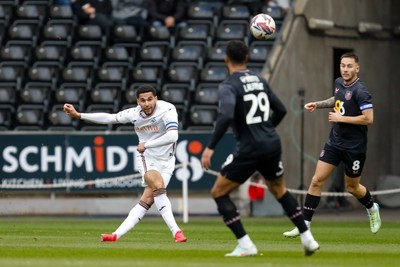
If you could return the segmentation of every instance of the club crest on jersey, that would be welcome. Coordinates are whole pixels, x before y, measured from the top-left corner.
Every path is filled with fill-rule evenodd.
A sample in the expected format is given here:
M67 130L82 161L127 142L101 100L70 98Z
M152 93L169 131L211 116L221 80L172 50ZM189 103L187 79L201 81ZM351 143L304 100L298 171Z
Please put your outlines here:
M345 95L345 99L348 100L350 100L352 96L352 92L350 91L346 91Z

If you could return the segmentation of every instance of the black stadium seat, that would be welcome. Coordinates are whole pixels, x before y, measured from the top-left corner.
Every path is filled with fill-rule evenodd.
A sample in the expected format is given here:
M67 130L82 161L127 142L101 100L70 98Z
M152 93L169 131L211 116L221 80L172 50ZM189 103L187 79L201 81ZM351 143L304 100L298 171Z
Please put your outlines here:
M172 31L165 27L136 28L131 25L115 25L105 34L98 25L80 25L72 6L60 5L54 0L0 0L0 130L38 130L61 131L81 130L85 131L124 130L133 131L132 126L119 127L89 124L76 120L72 120L63 113L62 107L64 103L74 104L78 110L90 112L95 111L116 112L124 108L136 106L136 88L145 82L155 87L159 98L175 104L179 114L180 130L212 130L218 107L218 84L228 76L228 71L224 62L226 46L229 41L235 39L243 40L249 47L249 70L261 72L274 44L274 39L261 41L250 36L248 25L252 15L263 12L269 14L275 19L278 31L283 23L284 13L281 8L252 1L187 1L187 26Z

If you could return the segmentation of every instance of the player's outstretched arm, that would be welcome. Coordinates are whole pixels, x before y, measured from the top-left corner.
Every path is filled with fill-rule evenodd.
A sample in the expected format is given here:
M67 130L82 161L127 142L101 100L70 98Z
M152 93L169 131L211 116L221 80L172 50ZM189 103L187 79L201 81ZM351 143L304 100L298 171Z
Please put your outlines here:
M73 106L73 105L67 103L65 104L64 105L64 112L72 118L76 119L80 119L94 123L101 124L115 124L120 123L117 119L117 114L101 113L83 113L77 112Z
M334 97L331 97L331 98L321 101L314 102L310 102L306 104L305 105L304 107L307 111L312 112L316 110L314 109L321 108L333 108L334 106Z

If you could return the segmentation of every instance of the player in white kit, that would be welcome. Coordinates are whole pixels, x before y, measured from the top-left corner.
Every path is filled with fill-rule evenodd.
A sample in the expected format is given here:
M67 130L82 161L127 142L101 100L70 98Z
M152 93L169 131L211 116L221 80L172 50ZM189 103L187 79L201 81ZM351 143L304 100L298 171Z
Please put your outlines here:
M136 90L137 102L138 106L124 110L116 114L102 113L80 113L76 111L72 104L64 104L64 112L73 118L80 119L91 122L101 124L125 124L129 123L134 124L135 130L138 136L139 142L137 149L139 153L137 154L136 163L142 176L142 184L145 188L138 204L134 206L118 229L111 234L101 234L101 241L113 242L116 241L130 230L139 222L154 203L171 231L176 242L185 242L187 239L176 223L166 189L175 168L175 146L178 139L178 118L175 106L170 103L157 99L156 89L149 85L143 84Z

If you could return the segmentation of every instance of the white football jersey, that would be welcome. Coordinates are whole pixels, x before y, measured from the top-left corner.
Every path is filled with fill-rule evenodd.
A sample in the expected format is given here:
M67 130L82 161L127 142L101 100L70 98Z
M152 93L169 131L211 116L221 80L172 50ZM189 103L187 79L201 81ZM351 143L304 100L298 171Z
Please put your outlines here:
M130 123L134 124L135 130L138 136L140 143L153 140L163 135L169 130L178 130L178 117L176 109L173 104L160 100L158 100L154 111L152 115L148 116L144 113L139 105L133 108L127 109L122 111L117 114L117 120L122 124ZM164 146L147 148L145 151L145 155L167 160L174 156L176 143L172 143Z

